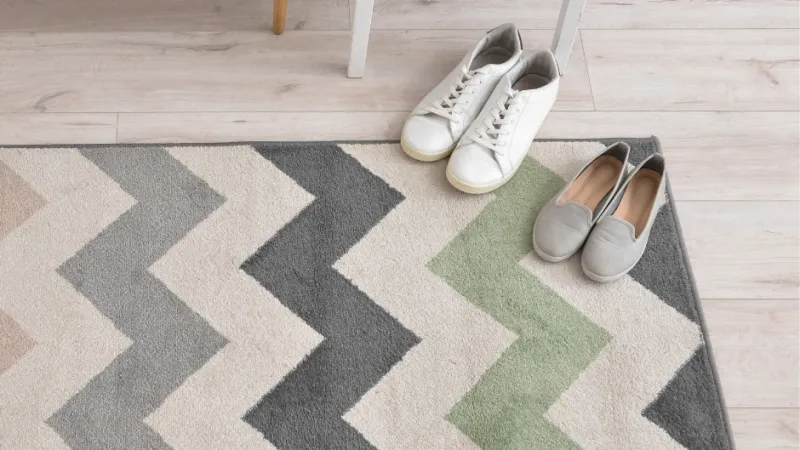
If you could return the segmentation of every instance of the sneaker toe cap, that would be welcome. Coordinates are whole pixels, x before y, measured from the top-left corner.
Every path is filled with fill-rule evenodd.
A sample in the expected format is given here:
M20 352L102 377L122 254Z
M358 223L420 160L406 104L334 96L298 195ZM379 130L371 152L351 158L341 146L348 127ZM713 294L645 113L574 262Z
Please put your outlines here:
M486 150L475 144L470 144L457 148L453 153L448 164L448 171L461 182L467 185L477 187L488 186L496 183L502 180L503 175L496 161L490 151Z
M447 120L437 116L432 117L428 116L412 116L405 123L402 134L402 141L408 146L416 152L428 155L434 155L446 152L453 146L455 142L451 134Z

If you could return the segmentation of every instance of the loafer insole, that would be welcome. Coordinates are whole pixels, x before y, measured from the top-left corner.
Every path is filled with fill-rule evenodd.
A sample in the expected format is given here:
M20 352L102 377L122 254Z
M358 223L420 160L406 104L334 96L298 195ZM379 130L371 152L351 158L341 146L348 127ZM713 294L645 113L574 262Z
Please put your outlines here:
M590 164L575 180L562 198L562 204L571 201L586 205L593 212L602 200L614 187L622 169L622 162L616 158L607 155L600 157Z
M618 207L614 215L634 225L636 232L636 238L640 235L646 226L653 206L661 179L661 175L656 171L649 169L640 169L629 183L625 191Z

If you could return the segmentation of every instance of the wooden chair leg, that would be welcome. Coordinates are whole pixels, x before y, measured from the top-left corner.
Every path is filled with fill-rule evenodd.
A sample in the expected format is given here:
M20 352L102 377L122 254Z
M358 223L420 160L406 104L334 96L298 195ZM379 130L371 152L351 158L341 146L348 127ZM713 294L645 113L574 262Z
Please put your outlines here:
M351 44L350 57L348 68L348 77L353 78L360 78L364 77L368 43L370 35L371 22L374 4L374 0L356 0L355 5L355 10L352 17Z
M284 32L286 19L287 5L288 0L273 0L273 30L274 34L280 35Z
M555 32L551 49L558 64L559 72L562 76L566 67L575 38L578 33L578 29L581 15L587 0L562 0L562 4Z

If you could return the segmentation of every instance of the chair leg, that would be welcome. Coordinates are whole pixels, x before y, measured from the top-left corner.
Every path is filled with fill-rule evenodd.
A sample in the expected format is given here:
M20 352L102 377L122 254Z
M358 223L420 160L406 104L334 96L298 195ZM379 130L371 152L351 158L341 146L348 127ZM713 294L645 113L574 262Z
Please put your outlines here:
M280 35L284 32L286 19L287 5L288 0L273 0L273 30L274 34Z
M361 78L364 76L368 43L369 39L374 0L355 0L355 12L352 17L351 45L348 69L348 77L353 78Z
M552 51L558 64L560 74L563 74L568 61L575 37L578 32L579 20L587 0L562 0L562 5L555 32L552 45Z

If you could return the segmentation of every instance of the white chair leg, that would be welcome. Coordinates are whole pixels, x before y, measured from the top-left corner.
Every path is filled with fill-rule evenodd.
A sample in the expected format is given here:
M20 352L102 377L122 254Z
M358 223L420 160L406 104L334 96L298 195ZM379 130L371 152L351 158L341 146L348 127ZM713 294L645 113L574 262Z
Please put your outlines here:
M355 0L355 5L354 12L352 16L351 42L350 57L348 68L348 77L353 78L361 78L364 76L368 43L369 39L374 0Z
M559 67L559 71L562 76L566 67L575 38L578 32L580 17L587 0L562 0L562 5L552 45L552 50Z

